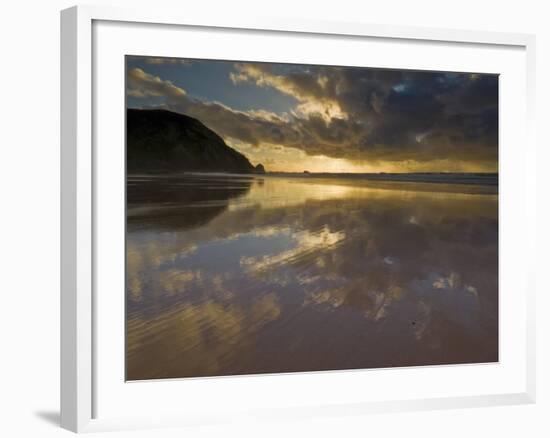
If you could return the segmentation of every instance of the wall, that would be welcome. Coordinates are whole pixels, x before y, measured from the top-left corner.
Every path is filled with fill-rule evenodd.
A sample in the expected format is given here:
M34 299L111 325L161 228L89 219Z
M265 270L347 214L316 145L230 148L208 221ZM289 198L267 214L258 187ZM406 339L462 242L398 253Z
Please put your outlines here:
M37 436L44 437L69 435L55 426L58 420L59 236L59 10L72 5L72 1L56 0L44 1L28 0L3 4L1 20L2 66L0 70L2 135L0 169L2 196L0 251L2 305L0 309L0 331L2 335L0 369L3 380L0 390L1 428L8 428L4 436ZM213 9L230 17L237 14L294 16L321 19L399 24L536 33L538 38L537 77L539 156L539 239L538 254L526 254L538 267L538 332L539 397L537 405L414 413L333 419L319 419L274 425L267 430L259 430L254 424L223 428L209 427L185 431L137 432L138 436L237 436L317 435L322 437L379 435L428 436L545 436L549 434L550 388L546 371L549 367L550 324L543 311L549 304L545 277L547 256L545 249L550 243L548 231L542 225L549 222L549 208L543 197L548 196L549 180L544 173L549 154L541 139L549 114L544 100L549 97L550 57L550 31L544 2L532 0L517 2L463 0L459 2L390 0L383 2L341 0L337 2L281 0L272 3L238 0L228 2L205 0L188 4L176 1L155 0L155 6ZM96 3L147 5L151 2L128 0ZM130 436L130 433L115 433L106 436Z

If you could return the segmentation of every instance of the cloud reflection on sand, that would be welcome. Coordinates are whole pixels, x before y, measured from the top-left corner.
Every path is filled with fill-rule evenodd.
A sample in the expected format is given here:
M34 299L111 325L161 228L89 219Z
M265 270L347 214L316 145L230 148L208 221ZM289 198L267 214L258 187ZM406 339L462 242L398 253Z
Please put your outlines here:
M141 190L138 180L134 184L129 211L127 249L128 379L135 379L393 366L497 361L498 197L481 188L408 183L378 184L355 181L265 177L261 178L179 177L195 188L189 200L178 190L176 200L152 205L135 194ZM193 222L185 219L187 213L192 214ZM210 207L216 203L216 214Z

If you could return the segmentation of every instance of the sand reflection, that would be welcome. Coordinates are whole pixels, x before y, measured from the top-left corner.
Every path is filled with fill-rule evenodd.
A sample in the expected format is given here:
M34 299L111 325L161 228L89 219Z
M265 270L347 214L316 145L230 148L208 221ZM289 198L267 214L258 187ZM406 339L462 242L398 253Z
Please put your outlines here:
M128 192L127 281L127 379L179 377L494 361L498 360L498 201L494 188L437 184L391 183L305 178L195 176L171 178L130 177Z

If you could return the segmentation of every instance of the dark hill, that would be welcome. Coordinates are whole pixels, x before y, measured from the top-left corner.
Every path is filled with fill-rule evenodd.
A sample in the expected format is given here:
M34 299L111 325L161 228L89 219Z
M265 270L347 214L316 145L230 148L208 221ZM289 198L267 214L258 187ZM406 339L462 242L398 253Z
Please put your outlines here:
M134 173L138 172L151 173L190 171L245 173L252 173L256 169L245 156L228 146L221 137L194 118L165 110L149 110L127 109L127 173Z

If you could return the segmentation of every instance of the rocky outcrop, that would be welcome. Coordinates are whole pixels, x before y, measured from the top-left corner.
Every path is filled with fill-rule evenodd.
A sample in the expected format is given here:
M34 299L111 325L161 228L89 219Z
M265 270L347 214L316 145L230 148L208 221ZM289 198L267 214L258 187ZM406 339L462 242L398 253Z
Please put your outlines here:
M205 172L254 173L258 171L244 155L228 146L221 137L198 120L185 115L165 110L151 110L127 109L127 173L157 173L190 171Z

